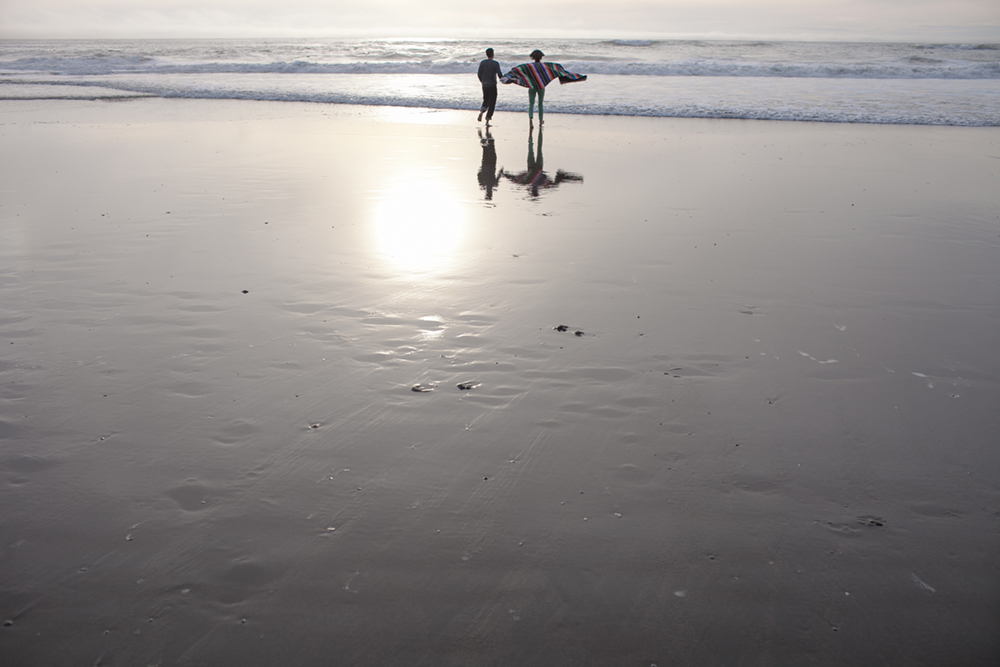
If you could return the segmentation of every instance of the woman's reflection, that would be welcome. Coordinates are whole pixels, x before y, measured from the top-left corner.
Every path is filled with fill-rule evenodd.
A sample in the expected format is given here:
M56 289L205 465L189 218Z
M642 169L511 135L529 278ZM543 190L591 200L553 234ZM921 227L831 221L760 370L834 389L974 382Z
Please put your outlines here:
M538 136L537 155L533 145L533 134L529 133L528 144L527 169L519 174L513 174L503 171L503 175L512 181L529 189L530 195L533 199L539 197L539 190L553 188L565 181L583 182L583 176L561 170L557 170L555 178L551 179L543 170L543 156L542 151L543 133L540 127Z
M498 171L496 168L497 158L494 140L487 126L485 139L482 130L479 130L479 135L480 141L483 151L481 168L478 174L478 178L481 189L485 189L486 193L484 198L488 201L492 200L493 194L493 190L499 183L500 177L503 172L502 168Z

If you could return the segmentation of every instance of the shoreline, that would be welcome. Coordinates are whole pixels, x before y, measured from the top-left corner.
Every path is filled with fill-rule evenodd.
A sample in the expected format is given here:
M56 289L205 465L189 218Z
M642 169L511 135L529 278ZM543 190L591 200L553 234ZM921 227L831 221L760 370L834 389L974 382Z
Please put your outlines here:
M247 99L199 97L162 96L154 93L130 92L105 87L108 92L102 95L84 94L77 96L60 96L8 97L0 98L0 104L20 104L30 102L83 102L106 103L146 100L159 100L165 102L215 104L276 105L293 107L302 106L335 111L341 108L373 110L379 116L378 109L437 113L478 114L478 108L439 107L415 105L400 105L272 99ZM764 118L683 116L583 113L576 111L563 111L557 109L546 109L546 114L558 117L572 117L606 119L637 119L672 121L722 121L806 125L864 127L934 128L980 130L996 130L1000 125L882 122L867 121ZM510 117L527 116L526 108L521 110L497 109L496 114ZM77 84L51 84L51 88L90 88ZM477 124L473 118L473 124L485 129L485 121Z
M1000 127L1000 117L969 113L968 108L992 108L1000 82L992 80L901 80L779 79L736 77L663 77L618 76L562 87L549 100L552 115L794 121L827 123L961 127ZM479 107L481 101L465 75L435 75L403 74L372 79L350 74L298 74L279 82L266 76L239 75L239 85L228 79L207 75L191 75L178 91L153 77L115 83L114 76L93 81L16 83L16 77L0 85L0 92L10 92L17 88L42 88L105 89L104 94L67 95L111 100L150 96L165 99L300 103L353 106L385 106L457 111ZM498 111L517 113L526 110L526 101L519 90L507 90L500 96ZM803 96L815 99L813 106L784 107L782 99ZM652 88L668 93L669 103L642 102ZM913 107L917 98L956 98L951 106L939 107L925 101ZM726 100L733 96L757 100L747 106L734 106ZM843 100L856 99L859 107Z

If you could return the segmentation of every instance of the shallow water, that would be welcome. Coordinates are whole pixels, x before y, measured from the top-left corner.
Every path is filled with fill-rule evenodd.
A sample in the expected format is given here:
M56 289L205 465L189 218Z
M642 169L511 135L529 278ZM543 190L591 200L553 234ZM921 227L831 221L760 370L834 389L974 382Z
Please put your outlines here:
M1000 126L1000 44L849 43L730 41L549 39L492 41L503 70L525 61L534 49L543 48L549 60L590 78L585 83L549 88L549 112L603 115L791 120L828 122L981 126ZM9 40L0 44L0 99L84 95L82 88L101 98L142 95L207 99L240 99L456 109L474 109L481 103L479 81L474 78L485 47L481 41L454 40L314 39L232 39L228 40ZM516 86L502 86L498 109L523 111L526 94Z
M124 103L8 102L1 106L4 196L0 216L0 563L0 643L16 663L211 664L794 664L989 664L997 655L998 460L993 451L1000 375L995 348L1000 290L995 131L554 116L529 145L523 115L499 114L492 134L499 180L489 200L479 180L493 159L467 114L414 110L138 100Z

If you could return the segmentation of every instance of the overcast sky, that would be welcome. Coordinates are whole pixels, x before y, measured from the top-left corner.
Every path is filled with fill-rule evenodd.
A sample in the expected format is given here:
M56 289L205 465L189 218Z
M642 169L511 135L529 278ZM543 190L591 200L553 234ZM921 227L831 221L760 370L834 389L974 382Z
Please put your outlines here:
M650 37L982 42L1000 42L1000 0L491 0L430 0L422 3L412 0L123 0L0 0L0 38L193 37L314 37L333 36L410 37Z

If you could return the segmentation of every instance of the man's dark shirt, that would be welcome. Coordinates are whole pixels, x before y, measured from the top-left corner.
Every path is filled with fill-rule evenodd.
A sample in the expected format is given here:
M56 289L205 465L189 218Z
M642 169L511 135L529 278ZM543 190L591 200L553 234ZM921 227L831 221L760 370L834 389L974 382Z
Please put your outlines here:
M484 87L488 86L497 87L497 79L502 76L502 72L498 62L491 59L485 59L479 64L478 77Z

